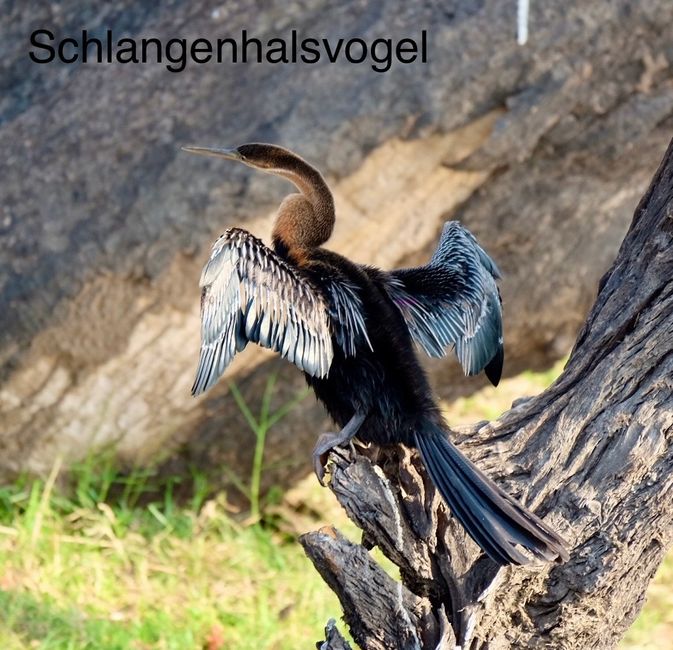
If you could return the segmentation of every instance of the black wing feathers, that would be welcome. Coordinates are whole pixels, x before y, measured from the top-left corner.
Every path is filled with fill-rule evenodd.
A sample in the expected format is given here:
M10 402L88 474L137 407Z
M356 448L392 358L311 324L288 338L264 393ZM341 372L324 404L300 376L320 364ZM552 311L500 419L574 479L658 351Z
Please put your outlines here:
M491 382L497 385L502 371L503 347L501 303L496 281L500 276L499 269L477 242L473 235L458 222L452 221L445 224L438 247L427 266L393 271L388 291L403 315L412 336L430 356L442 357L452 345L466 374L473 375L484 369Z

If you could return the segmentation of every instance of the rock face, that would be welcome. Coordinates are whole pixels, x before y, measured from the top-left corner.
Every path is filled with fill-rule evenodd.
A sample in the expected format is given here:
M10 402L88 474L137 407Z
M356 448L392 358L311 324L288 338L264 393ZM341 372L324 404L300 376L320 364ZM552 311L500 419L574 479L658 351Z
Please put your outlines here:
M268 237L273 210L290 188L281 181L226 162L193 158L179 151L181 144L233 145L248 141L273 141L294 149L321 169L334 189L339 221L330 247L357 260L388 268L425 261L446 218L459 218L473 230L504 271L507 373L544 365L566 353L627 228L634 207L670 138L673 110L671 77L673 5L665 0L644 2L554 1L532 4L529 44L516 45L514 7L496 0L408 3L400 7L362 1L339 5L315 0L260 10L254 1L174 3L142 7L127 1L95 8L75 0L59 4L23 3L2 15L0 123L0 409L0 477L22 470L45 472L58 454L72 460L104 445L114 445L123 461L141 462L172 457L171 463L197 462L219 476L219 467L248 468L253 438L223 382L204 398L194 401L189 394L198 348L198 277L212 239L226 226L237 224ZM163 64L35 64L28 57L30 32L45 27L61 37L79 34L83 26L96 36L111 28L116 37L240 37L242 28L264 40L298 29L304 36L417 38L427 29L429 63L396 64L379 74L365 64L192 64L173 74ZM284 482L309 470L309 448L326 419L310 397L269 436L267 482ZM272 368L281 374L273 404L279 405L302 390L301 374L262 351L247 350L228 371L254 408ZM462 379L454 362L428 363L437 391L446 398L479 387L481 379Z

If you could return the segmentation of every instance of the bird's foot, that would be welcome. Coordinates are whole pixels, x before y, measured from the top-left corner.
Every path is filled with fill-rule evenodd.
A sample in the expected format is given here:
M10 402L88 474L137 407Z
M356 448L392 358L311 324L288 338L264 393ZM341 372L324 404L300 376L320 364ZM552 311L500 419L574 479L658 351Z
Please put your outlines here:
M365 419L365 415L355 414L342 430L338 432L326 432L320 435L317 441L312 454L314 470L317 477L321 485L324 485L325 467L327 463L329 451L348 442L352 446L352 439L357 433L360 426Z
M320 435L313 450L313 464L315 473L321 485L324 485L325 469L327 463L329 451L346 441L341 440L340 432L325 432Z

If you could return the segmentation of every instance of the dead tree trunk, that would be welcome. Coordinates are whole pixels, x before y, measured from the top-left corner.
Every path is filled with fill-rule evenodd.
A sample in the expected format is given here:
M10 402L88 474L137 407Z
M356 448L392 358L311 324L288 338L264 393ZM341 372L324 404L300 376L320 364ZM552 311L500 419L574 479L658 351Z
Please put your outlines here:
M644 592L672 539L673 526L673 141L650 187L640 203L613 266L600 283L600 291L561 378L541 396L517 402L499 421L474 425L455 434L455 439L475 462L570 541L572 558L563 565L500 569L480 552L449 514L428 481L414 451L398 449L357 453L333 452L332 491L364 533L362 546L352 544L331 528L308 534L301 541L316 567L341 600L346 621L356 642L366 650L389 648L601 648L615 646L644 603ZM365 550L376 544L400 569L400 583L385 574Z

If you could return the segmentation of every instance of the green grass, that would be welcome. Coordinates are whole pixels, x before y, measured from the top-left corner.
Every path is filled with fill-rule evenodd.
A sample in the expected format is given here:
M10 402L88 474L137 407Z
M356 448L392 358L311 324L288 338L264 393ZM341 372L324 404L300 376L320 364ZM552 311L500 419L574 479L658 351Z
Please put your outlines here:
M21 480L0 489L0 646L3 650L128 649L284 650L313 646L328 618L341 616L339 603L305 557L296 537L301 533L331 522L354 539L360 538L328 490L321 489L312 476L290 490L275 506L261 496L259 486L264 469L264 444L268 429L292 408L292 404L272 413L270 407L273 384L271 379L256 416L235 387L231 390L250 426L250 443L256 445L253 465L238 478L238 489L249 499L252 516L237 515L224 494L213 494L203 474L195 470L183 477L159 477L147 469L121 474L107 455L99 456L72 468L64 480L58 460L47 480ZM649 603L621 646L630 650L667 648L673 625L673 557L663 564L649 592ZM516 398L541 391L562 369L561 363L549 373L523 375L454 403L447 411L452 423L498 417ZM177 492L192 495L182 504L173 497Z
M250 519L255 522L260 520L263 506L260 490L263 468L263 460L266 437L269 430L296 407L310 393L308 388L301 391L291 400L284 404L276 412L271 412L271 402L273 395L273 391L277 378L277 373L272 373L268 380L262 397L259 416L255 417L236 384L232 382L230 388L232 395L251 430L255 439L255 445L252 466L248 485L246 485L236 473L228 467L225 470L236 487L248 500L250 504Z
M673 646L673 553L669 553L659 568L654 579L647 589L647 602L637 619L628 631L620 646L624 650L667 650Z
M294 540L289 541L287 532L257 524L242 527L233 520L223 495L200 503L197 498L185 507L176 505L165 488L161 499L138 504L141 499L154 494L157 487L147 475L127 477L116 475L104 466L97 476L90 467L77 468L78 480L70 497L52 490L53 481L22 482L0 489L0 611L4 612L0 626L0 648L171 648L296 648L296 639L315 639L328 618L338 613L336 599L323 584ZM111 492L118 494L106 502L96 499Z

